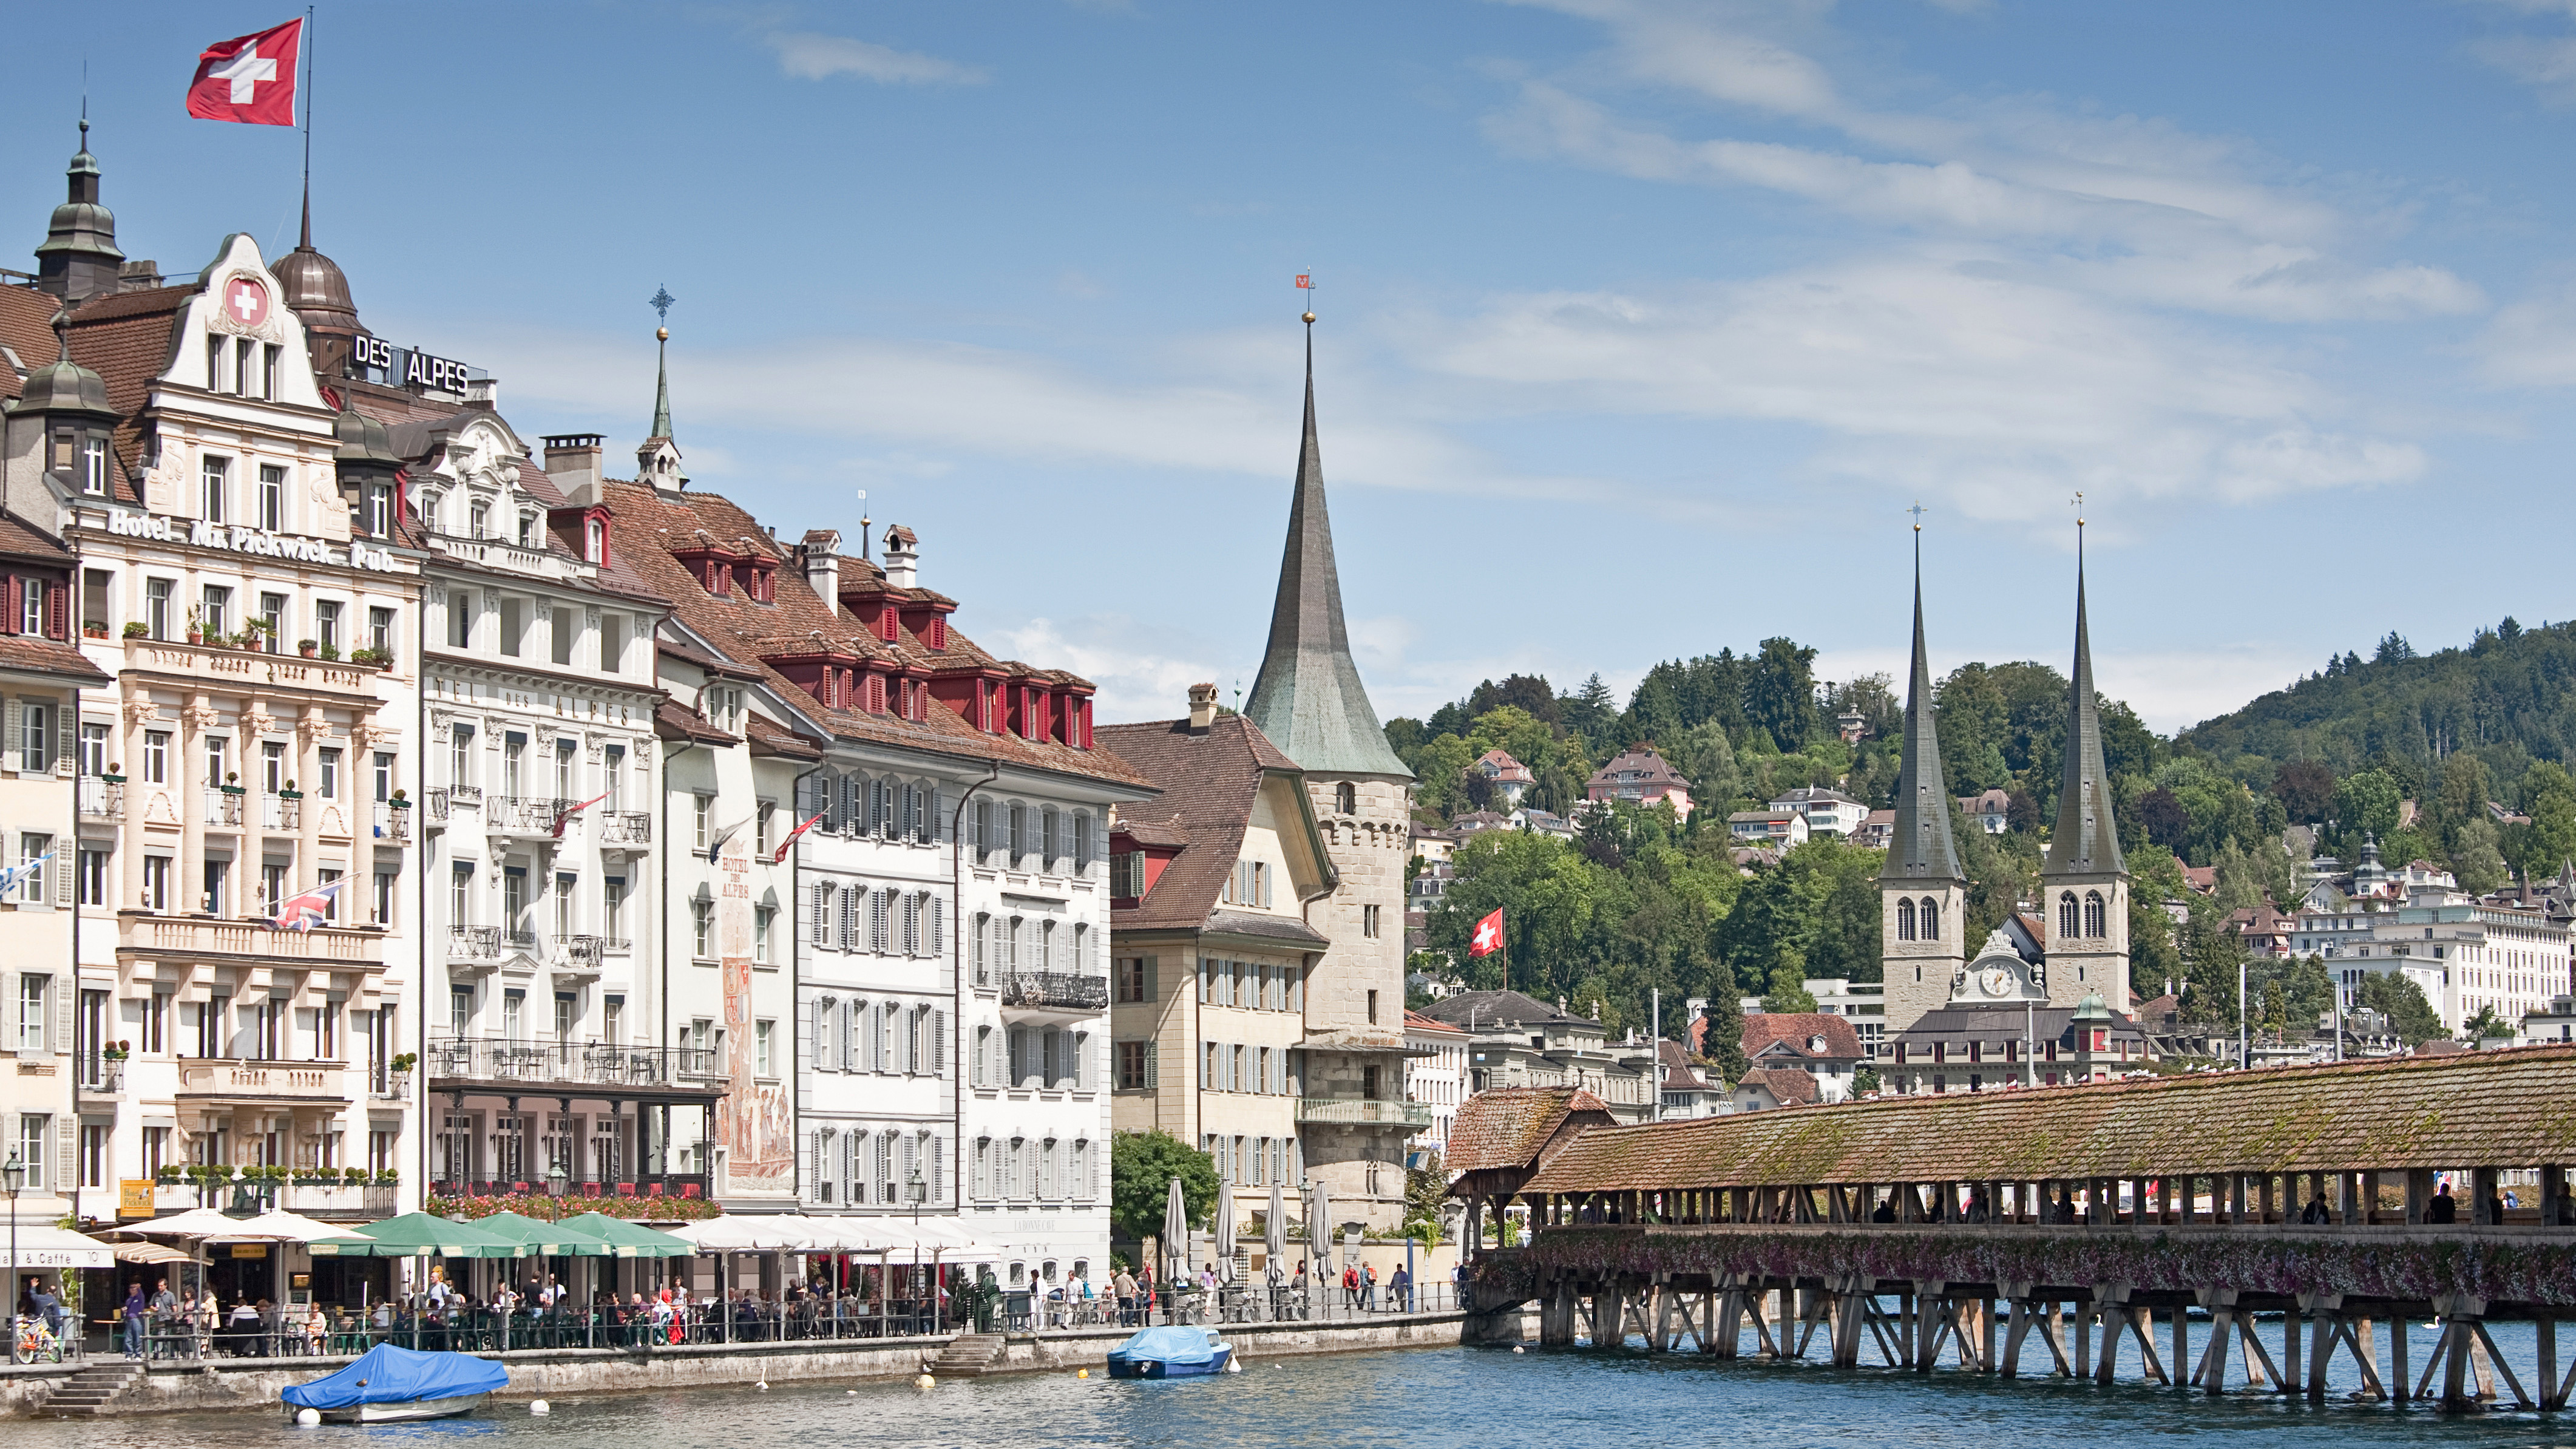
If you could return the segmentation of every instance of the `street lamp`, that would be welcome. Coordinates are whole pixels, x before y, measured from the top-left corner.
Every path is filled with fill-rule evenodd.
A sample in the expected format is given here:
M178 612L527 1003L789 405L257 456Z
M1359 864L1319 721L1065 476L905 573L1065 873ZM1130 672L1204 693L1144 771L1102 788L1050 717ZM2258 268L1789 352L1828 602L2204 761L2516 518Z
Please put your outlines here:
M919 1168L915 1167L909 1174L906 1185L907 1197L913 1207L914 1223L918 1225L921 1207L926 1197L926 1182Z
M5 1163L0 1163L0 1187L4 1187L10 1204L9 1304L6 1315L13 1322L19 1297L17 1214L17 1200L25 1184L27 1169L17 1151L13 1150Z

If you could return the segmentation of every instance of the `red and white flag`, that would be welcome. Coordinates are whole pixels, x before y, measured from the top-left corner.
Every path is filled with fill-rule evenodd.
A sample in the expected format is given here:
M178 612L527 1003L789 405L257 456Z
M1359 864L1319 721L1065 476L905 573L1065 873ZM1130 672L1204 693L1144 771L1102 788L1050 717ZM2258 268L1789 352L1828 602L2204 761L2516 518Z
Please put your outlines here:
M282 902L270 922L272 929L281 930L309 931L314 925L328 923L338 894L346 883L345 878L326 883Z
M569 821L579 816L582 812L608 798L605 793L588 801L581 802L557 801L557 809L550 832L553 838L560 839Z
M305 21L296 19L262 32L215 43L204 51L187 96L187 112L193 117L220 121L293 127L296 123L296 71Z
M1469 946L1470 958L1481 957L1503 949L1503 910L1498 908L1479 920L1474 929Z
M795 841L826 816L824 812L818 811L793 829L779 844L772 856L772 865L784 862Z
M1296 274L1295 285L1298 289L1312 289L1311 274Z

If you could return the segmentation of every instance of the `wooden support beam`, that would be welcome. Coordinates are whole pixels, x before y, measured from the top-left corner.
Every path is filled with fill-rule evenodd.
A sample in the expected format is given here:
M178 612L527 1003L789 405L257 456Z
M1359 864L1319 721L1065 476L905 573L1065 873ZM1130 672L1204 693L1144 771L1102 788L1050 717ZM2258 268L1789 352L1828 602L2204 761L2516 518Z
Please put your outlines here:
M2301 1344L2298 1306L2293 1302L2284 1308L2284 1351L2282 1361L2282 1374L2278 1382L2279 1391L2286 1395L2297 1395L2301 1390Z
M2400 1405L2410 1400L2408 1358L2410 1327L2409 1315L2401 1308L2391 1319L2391 1380L2393 1395Z
M2189 1388L2183 1374L2183 1367L2189 1360L2189 1335L2188 1308L2177 1303L2171 1311L2171 1361L2174 1367L2172 1378L2173 1387L2180 1389ZM2217 1341L2217 1336L2213 1334L2213 1342Z
M2558 1385L2556 1334L2557 1322L2549 1310L2543 1309L2535 1322L2538 1386L2542 1395L2541 1408L2552 1411L2561 1406ZM2554 1174L2555 1169L2544 1169L2544 1175ZM2545 1211L2544 1222L2549 1219Z
M2467 1321L2494 1372L2500 1375L2512 1391L2518 1407L2528 1410L2535 1407L2534 1402L2524 1390L2510 1365L2496 1348L2483 1320L2472 1319ZM2481 1394L2481 1398L2494 1398L2491 1387Z

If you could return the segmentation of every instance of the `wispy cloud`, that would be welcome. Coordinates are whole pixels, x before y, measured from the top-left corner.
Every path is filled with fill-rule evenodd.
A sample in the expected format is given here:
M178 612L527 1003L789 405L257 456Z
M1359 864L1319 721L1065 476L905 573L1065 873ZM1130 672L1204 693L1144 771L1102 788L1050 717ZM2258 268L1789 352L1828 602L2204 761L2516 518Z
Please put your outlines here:
M790 76L811 81L846 75L885 84L982 84L990 75L982 68L852 38L804 31L770 33L766 39L778 55L782 70Z

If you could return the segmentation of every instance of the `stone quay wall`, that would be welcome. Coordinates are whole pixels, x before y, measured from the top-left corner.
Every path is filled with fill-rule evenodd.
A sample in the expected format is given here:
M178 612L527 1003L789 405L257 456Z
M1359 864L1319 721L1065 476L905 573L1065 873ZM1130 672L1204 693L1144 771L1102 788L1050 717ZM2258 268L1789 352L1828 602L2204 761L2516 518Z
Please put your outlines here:
M647 1349L536 1349L496 1355L510 1370L511 1382L501 1395L512 1399L672 1389L693 1386L899 1378L917 1375L952 1340L945 1335L887 1339L678 1346ZM141 1383L109 1403L104 1412L122 1414L229 1409L281 1411L283 1389L324 1376L346 1359L276 1359L237 1359L153 1364ZM1295 1355L1397 1348L1457 1346L1465 1334L1466 1314L1383 1315L1347 1322L1294 1322L1224 1325L1221 1330L1246 1362ZM988 1373L1103 1370L1107 1353L1133 1330L1112 1328L1011 1336ZM83 1364L0 1367L0 1417L42 1416L44 1400ZM123 1361L108 1355L89 1363L115 1365Z

